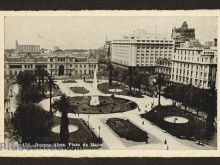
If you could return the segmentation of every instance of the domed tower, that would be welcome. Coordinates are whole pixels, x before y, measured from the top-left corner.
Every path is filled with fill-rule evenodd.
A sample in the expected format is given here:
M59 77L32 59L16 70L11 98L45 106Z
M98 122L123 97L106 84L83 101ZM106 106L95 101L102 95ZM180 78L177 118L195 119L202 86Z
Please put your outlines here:
M186 21L184 21L181 27L183 29L188 29L188 25Z

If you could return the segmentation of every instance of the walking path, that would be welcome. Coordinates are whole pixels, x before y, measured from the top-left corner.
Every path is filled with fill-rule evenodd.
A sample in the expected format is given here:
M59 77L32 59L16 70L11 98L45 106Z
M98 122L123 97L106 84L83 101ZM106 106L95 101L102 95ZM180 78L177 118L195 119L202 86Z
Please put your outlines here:
M197 149L201 150L208 149L213 149L213 147L208 145L200 146L191 141L187 140L179 139L162 130L148 121L140 117L140 114L151 110L151 105L153 102L157 104L159 98L153 98L146 96L143 98L137 98L129 96L121 95L117 95L116 92L115 97L127 99L136 102L141 110L136 109L131 111L121 113L105 114L81 114L78 116L88 122L89 119L89 125L98 137L99 131L99 127L101 128L100 131L101 137L103 138L104 142L108 147L110 149L143 149L150 150L154 149L163 150L167 149L168 144L169 149L178 150L192 150ZM112 131L105 122L109 118L114 118L125 118L130 120L134 124L140 128L158 139L159 139L157 143L153 143L137 145L132 146L128 147L123 140ZM104 94L99 91L94 91L91 83L86 83L81 80L77 80L77 83L64 83L63 84L61 80L57 80L57 84L60 88L61 92L71 97L79 96L83 96L82 94L75 93L69 88L76 86L85 88L90 91L88 94L84 94L84 96L90 96L94 95L106 96L110 96L110 94ZM49 110L49 99L45 99L40 104L44 109ZM161 96L161 105L171 105L172 101ZM74 114L67 114L71 118L79 118ZM166 138L167 144L165 146L164 142ZM59 116L61 114L55 114ZM144 120L144 125L142 124Z

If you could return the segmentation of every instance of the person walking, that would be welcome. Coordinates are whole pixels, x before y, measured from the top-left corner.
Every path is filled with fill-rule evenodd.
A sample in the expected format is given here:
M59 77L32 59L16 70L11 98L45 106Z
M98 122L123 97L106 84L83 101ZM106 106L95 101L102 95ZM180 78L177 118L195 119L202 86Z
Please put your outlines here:
M167 145L167 142L165 138L164 144Z

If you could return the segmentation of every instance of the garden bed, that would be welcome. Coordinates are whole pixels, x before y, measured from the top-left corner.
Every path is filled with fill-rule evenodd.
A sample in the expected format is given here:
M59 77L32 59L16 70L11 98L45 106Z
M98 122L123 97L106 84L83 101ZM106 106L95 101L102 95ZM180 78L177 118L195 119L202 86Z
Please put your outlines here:
M84 143L85 144L89 144L90 145L86 147L87 148L91 149L95 147L96 146L91 146L91 144L100 144L102 143L101 139L96 136L92 130L91 130L83 119L76 119L69 118L69 124L74 125L78 127L78 130L69 134L69 142L82 147ZM60 135L59 133L55 133L51 131L50 136L42 138L37 139L37 143L42 144L52 144L59 143L60 141ZM58 117L54 117L54 126L59 125L60 125L60 118ZM84 148L85 149L85 146ZM96 148L97 150L97 147Z
M74 80L66 80L62 81L62 83L76 83L76 81Z
M198 139L199 140L206 140L205 134L206 128L206 123L203 121L197 118L197 116L183 110L181 110L174 106L158 106L153 108L150 112L141 115L141 116L146 119L153 123L162 129L175 136L179 138L182 138L194 140ZM165 121L164 118L168 117L169 116L177 116L182 117L188 119L188 122L184 123L174 123Z
M127 140L129 140L137 142L144 142L148 143L148 134L136 126L128 120L126 120L118 118L111 118L107 120L106 123L119 137L124 138Z
M100 105L96 106L90 106L89 104L91 97L89 96L85 96L83 97L71 97L70 100L71 104L76 106L78 107L76 111L76 113L95 114L99 114L116 113L123 112L132 110L136 108L137 108L137 104L134 102L126 99L114 97L103 96L99 96Z
M113 85L111 86L110 87L108 83L101 83L103 84L98 84L98 89L104 93L108 94L112 94L115 93L108 90L115 89L121 89L122 91L121 92L117 92L117 94L122 95L128 95L129 92L127 88L121 85L115 83L111 84Z
M89 90L88 90L83 87L70 87L70 88L73 92L81 94L85 94L89 93Z

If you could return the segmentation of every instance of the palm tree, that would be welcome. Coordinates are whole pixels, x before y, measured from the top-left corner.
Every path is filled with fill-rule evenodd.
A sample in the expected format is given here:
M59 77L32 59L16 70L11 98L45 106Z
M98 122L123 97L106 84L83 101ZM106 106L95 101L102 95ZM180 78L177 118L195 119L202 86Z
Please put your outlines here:
M52 87L55 85L53 80L50 75L49 77L48 75L48 81L50 96L50 111L52 115L52 106L51 108L52 104Z
M112 77L113 67L110 61L107 65L108 71L109 69L109 75L108 73L109 77L109 86L112 86Z
M59 111L61 113L61 117L60 132L60 142L66 145L66 147L68 147L69 137L69 133L68 126L69 124L68 113L71 109L71 107L69 97L67 97L64 93L60 98L60 99L55 100L52 106L53 106L53 108L54 112Z

